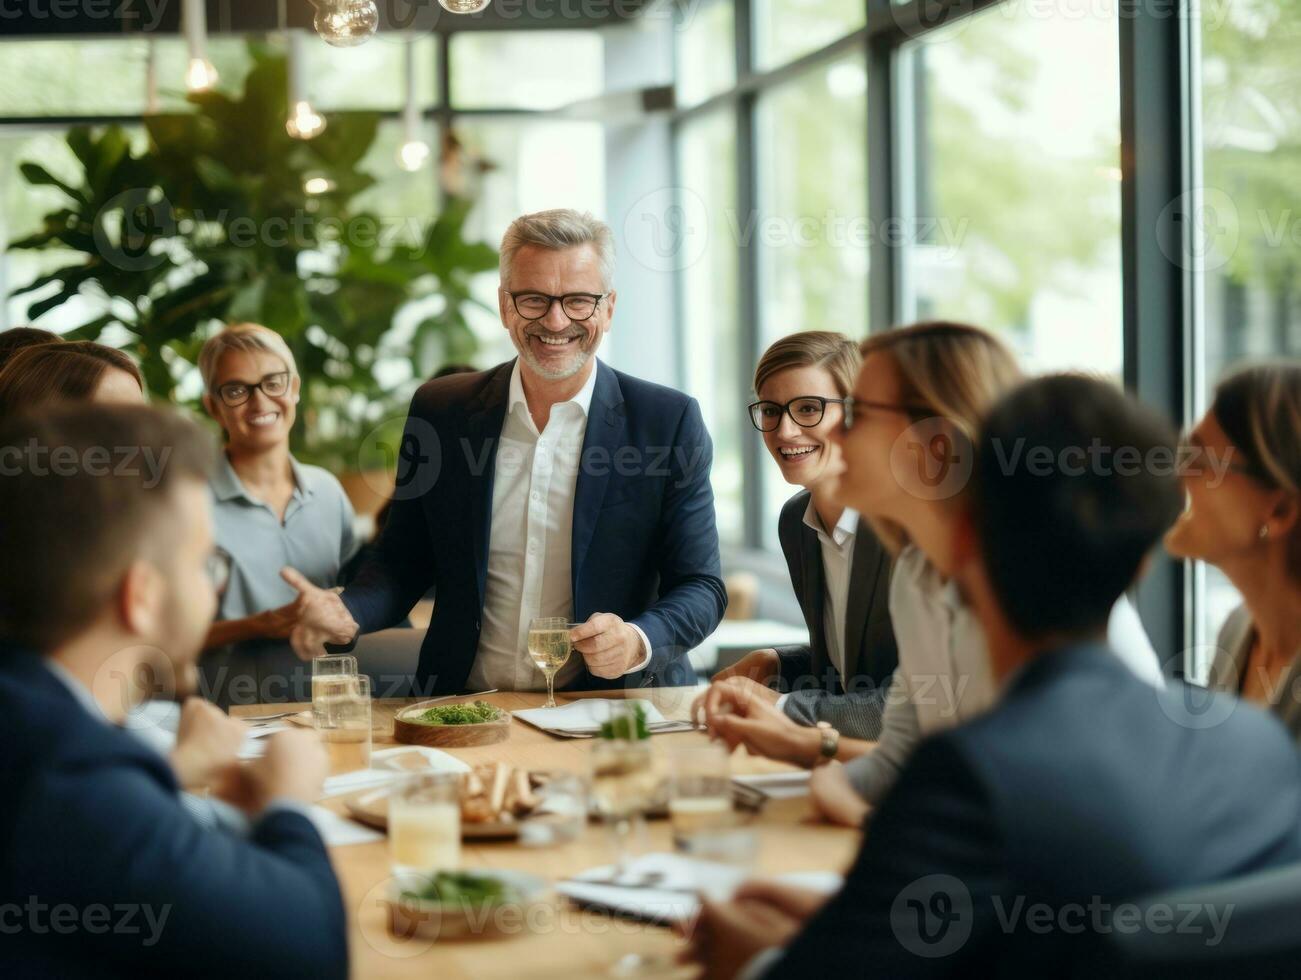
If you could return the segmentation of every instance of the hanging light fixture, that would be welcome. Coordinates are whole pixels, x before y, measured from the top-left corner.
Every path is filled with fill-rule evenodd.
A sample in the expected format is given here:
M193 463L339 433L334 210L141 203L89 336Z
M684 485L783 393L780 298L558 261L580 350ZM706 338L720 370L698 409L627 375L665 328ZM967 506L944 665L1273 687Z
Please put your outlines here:
M193 93L211 90L218 80L218 73L207 56L207 29L205 4L204 0L184 0L182 9L183 25L187 43L189 59L186 74L186 86L188 91Z
M430 157L430 147L421 137L421 114L419 108L417 94L415 48L415 40L407 40L404 60L406 97L403 113L404 140L397 153L398 164L401 168L410 172L418 171Z
M375 0L311 0L316 9L312 24L320 37L328 43L337 47L352 47L363 43L376 33L379 21L379 13Z
M472 14L480 12L490 5L491 0L439 0L440 7L454 14Z
M288 33L288 77L289 113L285 129L292 138L310 141L326 129L326 119L314 110L307 97L305 79L306 71L302 45L303 36L301 31L292 30Z

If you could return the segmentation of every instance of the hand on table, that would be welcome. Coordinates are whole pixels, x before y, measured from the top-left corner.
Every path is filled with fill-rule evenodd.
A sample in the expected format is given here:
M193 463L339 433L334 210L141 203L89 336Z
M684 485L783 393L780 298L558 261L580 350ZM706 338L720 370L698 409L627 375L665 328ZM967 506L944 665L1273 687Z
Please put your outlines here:
M182 788L191 790L201 788L224 777L227 770L238 765L238 752L247 732L247 726L242 721L230 717L214 705L198 697L190 697L181 705L176 744L169 757L173 769Z
M307 662L324 654L326 643L345 644L351 642L357 635L359 627L342 601L337 590L323 589L316 586L295 569L287 567L281 570L281 577L300 593L298 598L281 610L292 610L294 622L288 634L292 647L299 658Z
M733 980L757 954L768 948L785 945L798 931L803 922L769 901L738 899L720 903L704 901L689 935L690 945L682 958L701 964L704 980Z
M252 815L260 814L273 800L285 799L308 805L318 800L329 766L328 756L315 731L289 730L269 736L266 740L266 750L263 756L234 770L216 795Z
M641 634L617 615L610 613L594 613L587 621L571 630L570 637L576 651L582 655L588 669L594 676L606 679L618 678L632 670L647 657Z
M814 809L825 821L858 829L862 826L871 808L853 787L841 763L833 761L827 765L814 770L810 778L810 794Z

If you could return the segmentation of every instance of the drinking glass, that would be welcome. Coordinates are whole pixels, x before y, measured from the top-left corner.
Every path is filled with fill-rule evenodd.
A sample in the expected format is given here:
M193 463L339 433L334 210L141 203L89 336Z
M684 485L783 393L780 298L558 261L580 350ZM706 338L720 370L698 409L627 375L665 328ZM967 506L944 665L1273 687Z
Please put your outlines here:
M338 696L348 690L352 679L358 675L357 659L350 655L330 655L312 659L312 705L314 726L319 729L335 727L334 711Z
M547 684L547 700L543 707L548 708L558 707L554 697L554 678L571 656L572 646L569 636L572 625L562 617L538 617L531 619L528 632L527 646L530 657L538 668L544 673Z
M388 830L390 863L394 873L415 873L430 875L436 872L458 870L461 858L460 774L452 772L417 773L404 778L393 789L389 797Z
M653 804L659 780L654 771L653 756L649 739L623 738L596 738L594 742L591 756L592 796L597 810L615 833L618 871L626 871L629 855L629 839L635 834L639 836L644 814ZM616 702L611 705L611 720L615 732L636 733L636 716L632 702Z
M329 707L331 725L318 726L326 741L332 745L332 761L343 771L369 768L372 744L372 718L370 678L364 675L354 675L340 681L339 692L331 697Z
M525 846L546 846L571 842L580 836L588 821L588 791L586 780L577 773L560 772L552 774L535 792L540 800L532 815L520 825L520 843Z
M716 742L674 748L668 755L668 806L674 841L679 846L697 834L714 832L731 826L735 823L730 778L729 755L724 745Z

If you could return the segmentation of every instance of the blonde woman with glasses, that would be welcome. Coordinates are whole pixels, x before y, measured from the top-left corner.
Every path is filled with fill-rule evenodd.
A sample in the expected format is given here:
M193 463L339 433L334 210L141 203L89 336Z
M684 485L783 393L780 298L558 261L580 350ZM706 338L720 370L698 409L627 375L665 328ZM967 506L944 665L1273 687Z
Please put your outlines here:
M1301 361L1289 360L1241 369L1218 384L1211 408L1191 433L1182 471L1188 508L1166 537L1167 548L1174 556L1203 560L1218 567L1242 594L1244 603L1231 614L1220 634L1207 686L1234 693L1272 709L1296 739L1301 740Z
M219 702L228 704L235 690L227 685L238 678L257 677L258 700L284 700L302 667L287 641L297 616L297 587L305 581L322 588L336 587L341 569L355 549L354 511L337 479L324 469L298 463L289 448L301 383L292 352L278 333L258 324L237 324L226 328L206 342L199 356L206 410L222 428L226 447L211 482L217 546L230 557L230 574L206 648L227 647L227 654L207 656L202 664Z

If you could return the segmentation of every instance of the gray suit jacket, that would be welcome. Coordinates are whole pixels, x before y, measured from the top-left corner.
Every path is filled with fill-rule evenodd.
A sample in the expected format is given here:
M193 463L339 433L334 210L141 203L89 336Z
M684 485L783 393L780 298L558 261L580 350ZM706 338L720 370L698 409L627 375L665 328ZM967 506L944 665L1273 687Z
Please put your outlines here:
M1228 617L1217 638L1215 659L1212 664L1207 684L1210 689L1239 695L1255 634L1254 624L1245 605L1239 607ZM1301 743L1301 651L1279 679L1277 690L1271 693L1270 709L1281 721L1295 740Z
M808 725L825 720L846 736L872 740L879 736L886 694L898 657L888 604L891 559L867 522L860 519L855 538L843 643L845 666L843 678L836 669L827 652L824 619L825 574L818 535L802 522L811 496L807 490L799 492L784 505L779 520L779 539L810 636L810 644L777 648L781 663L780 688L790 693L782 709L795 720Z

